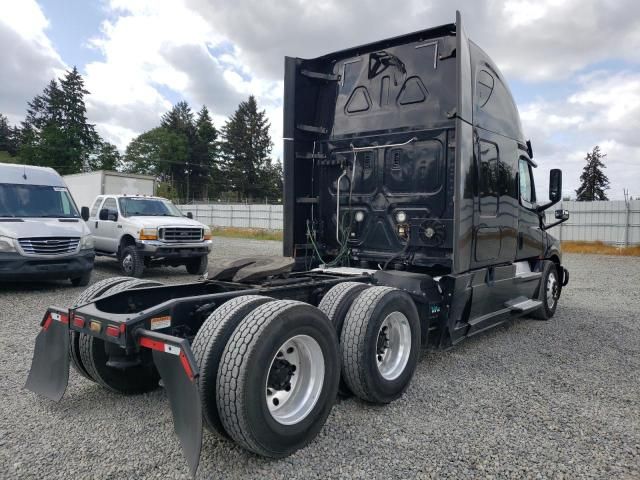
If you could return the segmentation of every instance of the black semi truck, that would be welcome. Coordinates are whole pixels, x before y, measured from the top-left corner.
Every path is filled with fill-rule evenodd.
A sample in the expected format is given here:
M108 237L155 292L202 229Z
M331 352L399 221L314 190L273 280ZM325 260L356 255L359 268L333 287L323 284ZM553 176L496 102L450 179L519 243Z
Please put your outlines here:
M306 60L286 57L284 116L284 257L245 257L216 262L201 281L169 286L125 277L103 280L86 289L70 308L50 307L44 315L26 387L58 402L66 390L70 363L79 374L107 389L125 394L143 393L163 385L170 400L175 429L193 474L200 458L202 426L258 454L276 458L291 454L312 440L324 424L339 391L378 404L392 402L404 392L413 376L421 348L441 349L515 317L527 315L543 319L552 317L569 276L561 261L560 244L547 230L568 218L568 212L557 210L555 223L545 224L544 211L561 199L561 170L551 170L548 204L538 203L534 186L532 148L522 132L518 111L502 74L488 56L465 35L459 12L454 23Z

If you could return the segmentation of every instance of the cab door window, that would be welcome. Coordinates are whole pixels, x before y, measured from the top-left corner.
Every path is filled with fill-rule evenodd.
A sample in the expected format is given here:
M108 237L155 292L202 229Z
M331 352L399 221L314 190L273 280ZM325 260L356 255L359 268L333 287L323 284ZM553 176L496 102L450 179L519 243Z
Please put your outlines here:
M521 158L519 161L519 180L520 200L523 206L528 208L532 208L536 201L535 190L531 167L531 166L527 160Z
M100 197L97 197L91 209L90 216L92 218L96 218L98 215L98 210L103 200L103 197L98 196Z

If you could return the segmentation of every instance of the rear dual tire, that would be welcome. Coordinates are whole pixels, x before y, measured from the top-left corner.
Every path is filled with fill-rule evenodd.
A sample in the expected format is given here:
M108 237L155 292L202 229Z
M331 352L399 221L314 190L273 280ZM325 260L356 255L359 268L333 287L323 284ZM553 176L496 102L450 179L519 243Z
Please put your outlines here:
M398 289L387 287L372 287L361 292L352 304L344 321L341 333L340 346L343 378L351 391L360 398L371 403L386 404L400 397L409 385L415 371L419 357L421 333L419 315L414 302L408 294Z
M307 445L317 434L324 424L335 401L340 375L337 334L325 314L311 305L296 301L278 300L262 304L250 312L238 325L225 346L218 369L216 388L218 413L225 431L232 439L243 447L260 455L276 458L284 457Z

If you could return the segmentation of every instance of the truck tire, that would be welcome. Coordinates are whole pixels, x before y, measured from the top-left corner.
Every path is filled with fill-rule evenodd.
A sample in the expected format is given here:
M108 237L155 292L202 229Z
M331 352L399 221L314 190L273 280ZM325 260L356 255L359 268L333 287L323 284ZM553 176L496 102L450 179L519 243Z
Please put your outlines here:
M138 278L142 276L145 266L143 257L134 245L129 245L124 247L120 253L119 259L121 271L127 276Z
M252 310L265 303L274 300L268 297L253 295L247 295L234 298L226 302L211 314L200 328L191 346L194 355L199 368L199 374L198 383L202 406L203 415L207 429L224 437L228 437L221 422L218 412L216 386L219 363L226 345L229 339L238 325Z
M554 316L560 295L561 289L557 267L555 263L551 261L545 261L543 265L542 275L538 291L538 299L543 303L541 307L530 313L531 317L542 320L548 320Z
M372 287L365 290L358 296L349 310L342 329L340 346L342 361L342 371L347 385L354 394L365 401L381 404L388 403L396 399L406 390L415 371L419 357L421 332L418 311L411 297L403 291L389 287Z
M277 300L259 306L243 319L236 329L225 347L218 371L217 388L219 414L226 432L241 446L255 453L272 458L282 458L303 447L313 440L325 422L335 401L339 379L338 339L334 329L324 313L312 305L292 300Z
M87 303L101 295L110 288L120 283L130 280L130 277L115 277L101 280L95 283L90 287L84 290L75 300L72 306L74 308L80 305ZM69 350L70 362L73 368L84 377L92 381L95 381L89 374L83 364L80 356L79 343L80 333L70 330L69 333L70 346Z
M88 373L98 384L111 391L124 394L135 394L148 392L158 387L159 375L152 360L151 351L147 349L140 349L141 364L123 370L107 366L108 357L107 348L117 348L99 338L85 334L79 334L79 350L82 363ZM131 289L161 285L159 282L131 279L118 284L105 291L101 295L109 295Z
M187 272L194 275L200 275L204 274L207 270L208 264L208 258L207 254L197 258L192 259L185 264Z
M90 282L92 271L90 271L85 273L79 277L75 277L70 279L72 286L76 287L81 286L87 286Z
M339 339L340 337L345 318L354 300L363 290L368 289L370 285L358 282L344 282L332 287L322 299L318 306L319 309L325 313L335 328ZM352 394L342 375L341 376L338 393L342 396L348 396Z

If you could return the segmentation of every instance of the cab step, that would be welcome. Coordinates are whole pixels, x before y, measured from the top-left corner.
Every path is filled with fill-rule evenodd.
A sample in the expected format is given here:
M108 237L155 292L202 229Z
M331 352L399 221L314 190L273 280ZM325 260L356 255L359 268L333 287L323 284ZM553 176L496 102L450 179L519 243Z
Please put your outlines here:
M505 307L514 312L525 313L533 311L542 306L542 301L537 300L529 299L525 297L519 297L505 303Z

